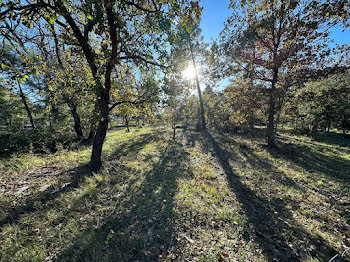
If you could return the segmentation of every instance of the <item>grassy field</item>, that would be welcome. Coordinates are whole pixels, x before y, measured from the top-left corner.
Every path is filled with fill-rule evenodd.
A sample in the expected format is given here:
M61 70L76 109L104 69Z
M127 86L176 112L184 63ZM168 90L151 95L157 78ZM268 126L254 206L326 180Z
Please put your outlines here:
M109 131L104 148L104 167L98 174L89 174L87 166L91 149L87 147L74 151L61 151L53 155L26 155L0 160L0 261L310 261L327 261L350 246L350 147L347 141L337 139L336 135L320 135L314 139L282 132L278 135L279 148L271 151L266 148L262 135L219 135L212 132L201 133L178 130L176 142L171 139L171 130L159 128L133 128L129 134L122 129ZM349 255L334 261L349 261Z

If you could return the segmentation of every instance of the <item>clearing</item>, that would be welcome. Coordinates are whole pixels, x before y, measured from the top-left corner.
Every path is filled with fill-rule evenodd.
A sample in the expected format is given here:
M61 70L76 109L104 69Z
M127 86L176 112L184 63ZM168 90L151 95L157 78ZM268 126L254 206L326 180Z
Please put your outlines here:
M200 133L192 131L178 130L176 142L172 140L170 128L142 128L133 128L129 134L121 129L109 131L104 148L104 168L97 174L91 175L86 168L91 150L86 146L74 151L63 151L50 155L37 155L29 154L0 160L0 261L7 261L327 261L350 246L350 146L331 138L332 134L315 139L293 135L287 131L278 133L279 150L270 151L265 148L263 136L239 135L220 135L212 132ZM349 253L343 258L338 257L335 261L350 261Z

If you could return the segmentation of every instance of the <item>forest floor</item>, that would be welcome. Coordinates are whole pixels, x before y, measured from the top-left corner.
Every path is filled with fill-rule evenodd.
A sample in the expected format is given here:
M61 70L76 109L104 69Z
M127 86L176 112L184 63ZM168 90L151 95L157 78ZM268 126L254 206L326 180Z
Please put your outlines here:
M129 134L123 129L113 130L108 133L104 148L104 167L98 174L89 174L87 166L91 149L86 146L74 151L63 151L47 156L30 154L0 160L0 261L310 261L329 261L333 256L342 252L350 246L350 141L342 141L329 135L321 135L316 139L293 135L286 131L278 134L278 149L268 150L258 129L256 135L220 135L212 132L200 133L192 131L177 130L176 142L171 139L171 130L163 128L133 128ZM338 257L334 261L350 261L350 252L342 258Z

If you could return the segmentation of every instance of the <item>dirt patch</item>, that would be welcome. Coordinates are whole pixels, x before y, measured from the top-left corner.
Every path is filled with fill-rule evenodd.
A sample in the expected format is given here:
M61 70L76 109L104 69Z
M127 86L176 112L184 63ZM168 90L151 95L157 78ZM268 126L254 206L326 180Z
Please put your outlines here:
M58 179L58 174L60 174L59 168L55 167L38 167L31 171L18 174L16 176L12 175L7 177L5 173L5 175L0 183L0 196L23 196L28 195L34 190L44 191L49 188L52 181Z

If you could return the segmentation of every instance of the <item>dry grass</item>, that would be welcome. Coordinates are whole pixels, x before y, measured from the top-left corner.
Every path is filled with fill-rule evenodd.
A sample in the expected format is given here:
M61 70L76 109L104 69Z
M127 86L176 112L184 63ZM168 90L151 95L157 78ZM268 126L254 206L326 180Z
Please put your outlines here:
M86 168L90 149L86 147L73 152L60 152L54 155L42 156L28 155L6 160L2 165L0 205L0 255L1 261L229 261L326 261L350 245L350 219L349 215L350 191L350 148L336 143L327 137L315 140L282 132L278 138L279 150L266 150L262 137L244 135L222 136L211 133L199 133L188 131L178 131L177 142L171 141L171 130L144 128L127 133L123 130L109 132L104 151L104 168L97 174L91 175Z

